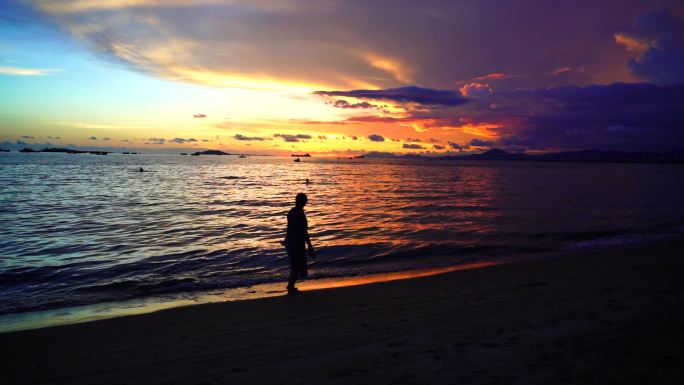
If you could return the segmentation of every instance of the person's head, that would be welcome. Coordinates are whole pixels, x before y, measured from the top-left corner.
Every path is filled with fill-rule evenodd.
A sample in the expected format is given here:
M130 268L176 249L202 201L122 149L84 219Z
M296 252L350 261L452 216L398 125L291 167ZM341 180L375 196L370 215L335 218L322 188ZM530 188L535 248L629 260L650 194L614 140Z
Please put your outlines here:
M301 207L305 206L308 200L307 195L303 193L298 193L296 196L295 202L296 206Z

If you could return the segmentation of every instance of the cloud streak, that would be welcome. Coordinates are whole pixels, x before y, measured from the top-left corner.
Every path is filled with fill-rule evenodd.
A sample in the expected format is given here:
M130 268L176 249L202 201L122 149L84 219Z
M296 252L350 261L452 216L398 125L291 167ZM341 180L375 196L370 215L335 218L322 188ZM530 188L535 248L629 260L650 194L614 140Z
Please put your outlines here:
M62 71L58 69L45 69L25 68L6 66L0 66L0 75L25 76L42 76L52 74L58 72Z

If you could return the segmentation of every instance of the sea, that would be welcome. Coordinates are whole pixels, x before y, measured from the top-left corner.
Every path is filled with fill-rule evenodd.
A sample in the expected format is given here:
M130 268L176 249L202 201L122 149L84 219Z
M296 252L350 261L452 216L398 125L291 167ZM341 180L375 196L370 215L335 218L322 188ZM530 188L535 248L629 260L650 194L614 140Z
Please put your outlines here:
M619 164L401 159L300 158L265 156L213 156L34 153L0 153L0 331L64 323L120 314L192 303L283 294L289 264L282 242L288 213L298 192L305 192L310 200L305 209L317 258L309 260L311 281L445 267L545 258L557 251L606 247L680 236L684 231L684 166L660 164Z

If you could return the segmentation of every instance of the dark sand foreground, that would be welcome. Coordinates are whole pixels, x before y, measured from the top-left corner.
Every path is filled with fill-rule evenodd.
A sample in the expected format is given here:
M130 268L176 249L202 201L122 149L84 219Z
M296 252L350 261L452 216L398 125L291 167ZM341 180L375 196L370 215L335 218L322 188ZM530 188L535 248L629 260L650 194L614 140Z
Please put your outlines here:
M296 297L279 297L240 302L200 305L82 324L4 334L0 334L0 383L5 384L234 384L238 383L363 384L684 384L684 242L680 241L582 253L551 260L503 265L422 278L308 292Z

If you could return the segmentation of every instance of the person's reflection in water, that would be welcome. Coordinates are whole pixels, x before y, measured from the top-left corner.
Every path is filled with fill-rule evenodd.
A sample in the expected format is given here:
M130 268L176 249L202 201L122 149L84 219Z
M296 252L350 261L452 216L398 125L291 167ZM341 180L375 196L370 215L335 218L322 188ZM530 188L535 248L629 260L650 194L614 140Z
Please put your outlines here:
M315 258L315 252L309 237L307 219L303 209L308 200L307 196L303 193L296 194L295 205L289 212L287 216L287 230L284 242L289 260L290 271L287 289L289 294L295 294L299 292L294 286L298 278L306 278L308 269L307 267L306 250L305 246L308 246L309 255Z

